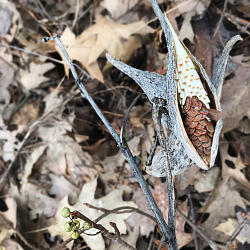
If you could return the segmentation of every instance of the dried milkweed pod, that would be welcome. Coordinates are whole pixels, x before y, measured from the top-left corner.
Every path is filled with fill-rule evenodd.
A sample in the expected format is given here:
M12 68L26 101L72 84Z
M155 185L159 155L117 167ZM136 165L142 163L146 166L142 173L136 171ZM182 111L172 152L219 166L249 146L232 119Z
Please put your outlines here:
M177 36L166 18L161 11L156 0L152 0L152 6L160 22L167 41L169 61L168 69L165 77L156 73L138 70L127 65L107 55L107 59L117 68L135 80L141 87L152 104L156 98L165 100L167 110L169 114L162 114L161 122L165 131L169 162L173 175L181 173L191 165L195 164L201 168L207 170L213 166L217 155L219 136L222 126L220 101L221 91L224 73L229 53L233 45L242 38L238 35L232 38L226 45L220 58L217 63L212 81L208 77L203 67L184 45L179 41ZM157 176L165 176L165 164L162 153L160 150L154 157L150 168L148 168L148 173ZM170 135L167 131L171 131Z

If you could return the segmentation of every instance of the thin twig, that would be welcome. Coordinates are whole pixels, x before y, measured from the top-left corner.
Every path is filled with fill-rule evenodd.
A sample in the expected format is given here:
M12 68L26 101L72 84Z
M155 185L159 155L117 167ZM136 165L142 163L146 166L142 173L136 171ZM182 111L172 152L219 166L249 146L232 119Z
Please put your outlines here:
M193 224L197 223L196 222L196 218L194 209L191 195L189 192L188 195L187 195L190 206L191 216ZM195 250L199 250L198 242L197 239L197 235L195 230L193 230L193 236L195 248Z
M15 234L19 237L22 242L31 249L38 249L36 246L36 248L26 240L23 236L20 231L13 227L13 226L12 222L8 220L8 219L4 217L6 216L0 214L0 220L1 224L4 224L5 225L7 229L9 229L13 230Z
M121 129L120 136L120 140L121 138L122 144L125 140L125 132L127 120L130 112L136 103L137 101L141 96L141 94L139 95L135 98L134 99L130 105L128 109L123 118Z
M117 235L116 234L114 235L112 234L105 228L100 224L98 224L93 221L78 211L73 211L75 212L70 212L71 216L81 219L86 222L92 227L90 228L94 228L100 231L108 238L117 242L128 249L135 250L137 250L132 246L130 245L125 241Z
M146 166L150 166L152 164L152 160L154 155L159 142L157 135L155 138L154 144L151 150L147 159Z
M67 62L64 62L60 60L55 59L51 57L47 56L31 51L23 49L19 47L8 44L0 43L0 46L4 47L9 48L23 52L23 53L39 57L46 59L50 61L55 62L61 64L67 64ZM88 78L90 78L90 75L78 65L74 63L72 64L79 69L83 75L84 75Z
M213 39L215 37L219 29L225 13L227 6L228 0L225 0L222 13L221 14L220 18L214 33L212 37Z
M133 171L136 178L141 187L143 192L147 199L152 210L154 214L160 229L170 250L177 249L176 245L172 241L173 237L174 238L172 230L168 227L158 206L154 198L153 197L148 185L143 176L137 164L135 159L130 150L127 143L122 143L118 134L117 133L103 114L86 89L83 84L80 80L72 63L67 53L60 40L58 34L52 38L46 37L42 40L45 42L51 40L55 40L57 43L65 59L69 66L75 82L78 86L81 91L82 96L87 99L93 108L108 130L115 140L118 146L128 162Z
M130 213L135 212L143 215L151 219L156 223L156 219L151 215L137 208L132 207L130 206L126 206L118 207L114 209L111 210L94 206L88 203L84 203L84 205L89 206L87 207L91 208L104 212L104 214L103 214L93 221L97 222L99 221L110 214L115 213L119 214L120 213ZM121 210L125 210L126 211L121 211Z
M79 13L80 5L79 0L76 0L76 9L74 19L72 24L72 28L73 30L77 22Z
M121 236L119 229L118 229L116 224L113 222L108 223L111 225L109 226L111 226L114 228L115 232L115 233L119 239Z
M20 144L18 149L14 158L0 178L0 189L1 191L5 183L8 179L8 177L10 173L14 167L18 157L22 150L25 144L32 133L47 119L50 114L52 114L55 109L63 107L67 102L69 102L74 95L73 94L70 98L56 106L57 107L54 107L46 113L39 118L39 120L35 121L29 128L24 138Z
M244 227L246 224L248 220L249 219L245 218L244 219L237 227L234 231L232 235L230 237L225 244L224 250L228 249L227 248L233 241L238 235Z
M160 241L160 243L157 249L157 250L161 250L162 244L163 246L164 238L163 236Z
M177 208L177 214L179 214L193 229L194 230L200 234L200 235L208 244L213 250L218 250L217 246L216 246L215 242L214 242L210 239L190 220L180 211Z
M152 116L153 120L155 129L157 133L157 135L162 151L164 158L166 170L167 189L168 195L168 203L169 207L168 212L168 224L171 229L173 233L173 240L177 246L176 240L175 229L175 218L176 216L174 186L173 181L170 164L171 164L168 157L168 151L166 147L166 141L167 141L163 131L163 127L161 121L161 117L163 110L161 110L163 106L160 99L158 99L153 103Z

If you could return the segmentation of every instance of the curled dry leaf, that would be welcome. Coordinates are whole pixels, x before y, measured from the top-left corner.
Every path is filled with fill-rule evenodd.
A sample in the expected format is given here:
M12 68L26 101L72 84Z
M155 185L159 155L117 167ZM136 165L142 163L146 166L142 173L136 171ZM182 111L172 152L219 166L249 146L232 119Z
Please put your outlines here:
M219 136L222 126L222 121L219 120L221 111L220 102L221 90L226 63L230 51L232 47L237 41L241 40L240 36L233 37L226 45L221 57L217 63L216 71L211 82L202 66L185 46L179 40L168 20L161 11L156 0L152 0L152 5L155 12L161 23L167 42L169 54L169 63L166 77L155 73L139 70L131 67L107 55L107 59L116 67L136 81L152 103L158 100L164 100L165 104L161 106L169 113L167 114L163 113L161 120L165 133L169 162L173 175L181 173L194 163L201 168L207 170L213 166L217 155ZM163 153L160 151L153 159L151 173L157 176L166 176ZM190 128L193 123L197 135L191 136ZM198 131L198 126L206 127L204 134ZM186 103L188 96L191 100L191 106ZM209 122L216 117L216 119L213 123ZM193 98L197 98L198 100L193 102ZM185 112L184 112L186 107L190 107ZM186 122L182 122L185 117ZM184 125L189 126L185 129ZM208 115L212 112L212 116Z
M103 82L103 77L98 65L96 61L98 57L102 55L106 50L112 55L122 59L128 60L130 55L140 46L140 41L131 35L138 34L144 34L154 31L149 27L142 21L132 23L128 24L120 24L106 18L99 16L97 22L82 33L76 37L69 28L65 29L61 37L61 41L67 49L68 54L72 60L77 60L88 70L91 77L95 78L102 82ZM68 76L68 66L65 65L65 70ZM58 53L61 55L61 51L57 46Z

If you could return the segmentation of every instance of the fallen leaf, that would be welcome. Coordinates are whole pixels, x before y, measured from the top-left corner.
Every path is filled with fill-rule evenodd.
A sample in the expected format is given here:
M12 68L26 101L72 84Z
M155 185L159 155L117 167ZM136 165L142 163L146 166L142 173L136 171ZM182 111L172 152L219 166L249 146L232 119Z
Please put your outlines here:
M23 131L23 127L21 126L16 129L17 130L9 131L8 129L5 125L3 121L1 115L0 117L0 140L3 141L2 151L1 153L2 157L5 162L12 161L15 157L17 149L18 150L20 143L20 141L16 138L17 134L22 132Z
M105 51L110 53L113 56L119 59L123 60L127 58L127 55L132 53L132 49L138 48L138 46L134 46L135 41L136 40L132 39L132 43L128 42L133 34L145 34L154 31L149 27L142 21L132 23L128 24L122 24L116 23L103 17L104 16L99 16L98 20L95 24L91 26L77 37L73 34L69 28L65 29L61 37L62 42L66 48L69 55L72 60L76 60L80 62L89 72L92 77L97 79L103 83L103 77L98 65L96 61L98 57L102 55ZM65 65L65 71L68 76L68 66ZM57 48L58 53L62 56L62 55L58 47Z
M227 236L231 236L237 227L238 225L238 223L236 219L232 219L230 218L226 220L227 221L220 224L215 228L216 230L221 232L227 235ZM246 242L245 241L241 241L243 240L239 237L239 235L235 238L237 239L242 243Z
M223 125L222 132L225 133L239 126L239 121L245 116L250 117L250 108L249 110L250 102L250 76L249 71L246 67L240 66L235 69L235 74L233 78L226 81L223 86L222 93L221 104L222 102Z
M114 19L116 19L125 14L138 3L139 3L139 0L104 0L101 4L102 7L107 9L113 18Z
M245 243L249 243L250 245L250 237L249 239L250 231L250 207L248 206L246 206L246 210L240 207L236 207L236 216L239 224L243 222L243 220L247 219L247 220L244 226L241 230L237 238L240 242L244 244Z
M37 88L40 84L49 80L51 80L43 75L56 66L52 63L48 63L38 64L31 62L29 66L29 70L21 70L20 73L20 80L26 91L29 90Z
M232 219L230 218L228 219L224 222L218 225L215 229L226 234L226 235L231 236L235 229L237 228L238 224L237 220L236 219Z
M0 228L0 243L1 245L4 240L5 239L9 237L9 231L6 227L1 225Z
M135 247L136 247L136 243L138 238L140 234L140 231L138 229L134 228L134 230L128 229L128 234L124 236L122 236L122 239L132 246ZM119 243L115 241L111 241L111 243L108 249L109 250L118 250L116 249L123 250L127 250L128 248L123 246Z
M42 144L42 146L34 148L31 154L29 155L27 155L27 159L25 164L22 176L20 180L20 184L22 185L26 185L28 183L28 179L32 172L32 170L33 166L44 152L46 148L46 146L43 146Z
M244 203L238 191L235 191L233 188L232 180L228 179L229 180L224 180L219 183L216 189L215 196L208 205L207 209L204 211L202 207L199 211L204 212L209 213L209 217L202 225L202 227L207 236L213 240L224 242L228 239L223 233L214 230L218 225L230 217L234 217L235 213L234 210L236 206L244 206Z
M11 222L12 222L13 229L14 228L16 228L17 222L17 205L15 199L14 199L11 197L7 197L5 201L6 205L8 208L8 210L4 212L0 212L0 214L4 215L7 220Z
M78 143L71 138L68 134L67 136L67 131L71 131L72 129L71 125L65 120L59 121L53 121L53 126L39 127L37 131L38 136L39 136L47 147L46 156L47 154L47 160L43 163L49 170L58 175L62 175L66 174L66 169L69 163L74 170L81 166L81 168L86 168L86 167L91 169L93 165L93 160L91 156L86 152L82 151L82 150Z
M116 155L107 157L101 162L100 163L103 167L105 171L106 172L102 174L102 180L103 180L109 184L117 184L119 178L122 172L118 171L119 167L121 168L124 164L126 160L125 159L124 155L119 151ZM141 138L141 136L136 136L138 137L135 137L131 140L128 143L129 148L131 149L132 153L134 156L138 156L140 154L139 145Z
M144 236L149 237L149 235L154 229L156 223L151 219L145 216L138 213L134 213L136 214L132 214L127 220L127 222L130 226L131 227L135 229L138 228L141 236ZM148 204L148 202L143 193L141 189L137 189L133 194L133 198L132 199L136 204L140 210L153 216L152 210L151 209Z
M46 194L46 190L43 189L43 187L39 187L36 185L30 183L26 183L26 184L22 186L20 193L22 197L26 202L27 205L30 209L29 215L31 220L36 219L40 216L43 215L47 218L49 218L53 216L56 212L58 201L55 199L50 197Z
M191 12L187 12L185 15L183 22L183 23L179 32L178 38L182 41L186 38L191 42L193 43L194 41L194 34L193 29L191 23L191 19L193 14Z
M50 179L52 184L49 190L49 194L52 195L54 195L57 200L60 200L64 198L65 196L66 195L70 197L71 198L70 202L73 198L75 201L76 197L76 196L79 192L78 193L78 188L67 180L64 176L58 176L53 174L49 174Z
M168 219L168 196L167 192L166 183L162 183L160 179L161 178L153 178L155 179L154 184L154 190L153 194L156 201L159 207L163 214L164 219L167 221ZM175 222L176 230L176 236L177 240L178 248L180 248L188 244L192 239L192 234L184 232L185 221L180 215L176 214L176 224ZM187 215L188 211L187 207L187 203L183 203L179 208L183 214Z
M12 56L11 58L7 58L9 57L1 48L0 53L0 111L1 115L3 113L6 106L8 106L10 99L10 95L8 89L8 88L14 81L14 75L15 71L11 65Z
M212 191L214 188L218 179L219 173L220 173L220 169L217 167L215 167L205 172L198 171L200 172L196 173L195 178L194 186L195 188L199 193Z
M246 188L246 190L249 190L250 188L250 183L244 174L241 170L245 168L246 167L242 162L240 159L240 156L236 157L233 157L228 154L228 149L229 145L227 144L222 144L220 147L220 151L222 162L222 175L224 180L228 180L231 177ZM227 161L231 161L234 164L235 168L232 168L227 165Z
M123 190L119 189L114 190L103 197L98 199L94 197L97 184L97 178L94 181L87 183L83 186L78 198L78 201L72 207L68 203L68 199L67 195L63 200L61 200L58 204L57 212L53 224L49 228L49 232L53 235L61 235L64 240L71 236L67 233L66 233L64 229L64 225L66 221L61 215L61 211L64 206L69 207L71 211L77 210L89 218L93 220L100 216L102 214L101 212L83 205L83 203L88 203L94 206L112 209L123 206L131 206L136 207L133 201L127 202L123 201L122 197L123 193ZM126 226L125 221L131 214L111 214L98 222L111 232L114 232L114 229L110 226L109 222L114 222L121 234L126 234ZM101 234L90 236L83 234L81 235L89 247L93 250L104 250L105 246L103 238ZM91 234L98 232L95 229L91 229L87 232Z
M178 192L181 192L186 189L186 187L194 182L196 173L200 171L200 168L195 165L192 165L184 172L176 176L175 177L175 187Z
M4 37L8 42L12 42L12 41L16 35L16 34L22 27L22 19L19 13L16 8L16 5L13 3L7 0L1 0L0 3L0 13L1 17L0 28L0 33L1 37Z
M14 115L12 119L12 123L15 124L17 124L27 128L28 129L31 124L37 120L39 116L40 106L40 102L34 102L34 101L30 103L25 103Z
M3 250L23 250L23 249L16 241L9 239L4 240L1 244L1 248L2 246Z
M191 12L193 16L198 15L202 15L207 9L210 3L210 0L209 1L191 0L184 0L180 1L176 1L177 4L166 12L169 20L176 31L178 30L176 21L175 19L179 16L183 14Z

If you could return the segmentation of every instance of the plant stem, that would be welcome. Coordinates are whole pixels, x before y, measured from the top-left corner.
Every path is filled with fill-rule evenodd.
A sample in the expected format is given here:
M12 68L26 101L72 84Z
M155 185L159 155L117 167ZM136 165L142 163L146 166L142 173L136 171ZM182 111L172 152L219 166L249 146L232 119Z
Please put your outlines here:
M175 236L172 230L166 223L160 210L155 201L147 183L144 178L126 142L122 143L118 134L110 124L90 95L83 84L80 80L74 67L63 45L62 44L58 35L56 35L52 38L48 37L43 38L43 41L46 42L50 40L55 40L59 47L70 69L76 84L77 84L81 92L82 97L87 99L93 108L108 130L115 140L118 146L128 162L138 182L141 187L143 192L147 199L157 221L169 250L178 249L175 243Z

